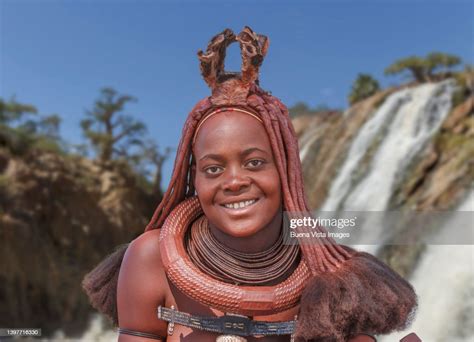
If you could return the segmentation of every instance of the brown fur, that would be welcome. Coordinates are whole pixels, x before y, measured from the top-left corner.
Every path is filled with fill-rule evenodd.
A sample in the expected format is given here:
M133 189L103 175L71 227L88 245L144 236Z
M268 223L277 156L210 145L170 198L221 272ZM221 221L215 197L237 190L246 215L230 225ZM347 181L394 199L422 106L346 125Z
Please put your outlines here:
M296 331L297 341L325 341L344 342L360 333L381 334L386 334L394 330L402 330L410 324L414 316L417 304L413 289L409 283L372 255L364 252L358 252L338 270L334 272L329 272L319 277L314 277L306 287L301 300L303 304L301 307Z
M82 286L84 290L89 297L92 306L102 313L109 317L114 325L118 325L117 303L116 305L117 293L117 287L119 271L123 258L129 244L125 244L118 247L115 252L104 259L99 265L86 275L82 283Z

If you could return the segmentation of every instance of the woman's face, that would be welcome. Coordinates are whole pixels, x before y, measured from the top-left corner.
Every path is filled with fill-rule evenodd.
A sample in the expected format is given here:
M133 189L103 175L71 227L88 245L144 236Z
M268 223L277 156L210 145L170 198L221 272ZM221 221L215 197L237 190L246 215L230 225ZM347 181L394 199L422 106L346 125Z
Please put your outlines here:
M226 234L235 237L248 237L258 232L271 223L273 218L281 211L281 185L279 175L275 163L269 139L262 123L249 115L237 112L222 112L207 119L199 131L194 144L194 156L196 161L195 186L202 208L210 223Z

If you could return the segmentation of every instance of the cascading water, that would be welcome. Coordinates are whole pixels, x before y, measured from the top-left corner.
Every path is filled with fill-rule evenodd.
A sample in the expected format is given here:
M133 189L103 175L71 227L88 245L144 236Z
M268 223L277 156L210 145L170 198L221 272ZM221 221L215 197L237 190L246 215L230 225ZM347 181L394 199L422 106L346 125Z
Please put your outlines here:
M345 161L340 170L337 176L332 183L328 196L321 208L322 211L337 211L346 196L351 189L353 180L353 175L363 157L376 137L390 122L394 117L394 113L398 112L399 108L412 99L408 90L403 90L388 97L376 113L363 126L353 141L347 155L349 156Z
M389 96L384 103L362 127L352 142L346 158L331 186L327 198L321 207L322 211L365 211L389 211L389 202L394 190L414 157L422 151L425 145L438 130L451 109L451 98L456 86L449 80L436 84L425 84L415 88L402 90ZM410 332L416 332L424 342L441 342L448 341L465 342L474 340L474 245L429 245L421 256L410 280L419 297L419 308L413 325L405 331L381 337L381 341L386 342L398 341ZM474 191L459 207L459 211L474 211ZM370 222L366 226L380 231L371 230L369 234L381 234L385 224ZM451 220L443 226L440 234L448 234L456 220ZM371 150L367 172L358 172L367 161L367 153ZM370 252L375 253L373 246L363 246ZM472 221L466 221L465 225L473 225ZM465 241L473 241L471 236ZM378 220L381 216L374 215Z
M449 80L435 84L425 84L414 88L401 90L389 96L383 104L363 126L351 145L347 158L332 184L327 198L321 208L322 211L336 211L340 209L348 211L381 211L386 209L394 185L398 176L402 175L411 160L439 128L443 120L450 111L452 94L455 89L453 82ZM370 164L370 170L363 179L357 180L355 176L362 160L368 151L380 138L380 140Z
M299 155L300 159L300 160L304 160L311 147L314 142L318 137L317 130L318 132L318 127L316 126L317 127L312 127L303 134L299 141L300 146L301 146Z
M350 212L382 212L388 209L388 205L394 189L412 160L423 148L432 136L436 133L451 109L451 102L452 94L456 89L452 80L448 80L440 83L426 84L397 92L388 97L384 103L362 127L352 143L346 160L332 184L327 198L321 208L323 212L332 212L333 217L341 211ZM376 254L380 246L373 243L375 241L383 242L388 229L384 221L383 215L372 215L365 221L360 220L358 234L367 241L371 240L370 245L358 245L359 249ZM368 168L368 172L360 172L364 167Z
M382 337L380 342L387 342L398 341L410 332L415 332L425 342L465 342L474 341L474 245L428 245L424 254L410 281L418 294L419 306L415 320L410 328L405 331ZM474 191L472 191L459 207L458 212L474 211ZM449 234L453 222L459 225L459 221L454 217L444 225L442 233ZM468 219L472 219L472 215L463 216ZM473 224L472 220L464 224ZM466 215L459 212L458 215Z
M363 210L368 211L381 211L387 209L388 203L397 180L397 176L401 176L414 156L422 150L426 143L438 130L451 108L452 93L456 89L451 81L446 81L438 84L428 84L415 88L408 92L411 99L399 107L397 111L390 114L394 116L380 145L372 160L370 172L350 193L344 203L344 209L351 211Z
M118 335L117 331L109 328L110 324L107 324L106 319L101 314L95 314L90 317L89 326L81 337L73 340L80 342L88 342L92 341L97 342L113 342L118 340ZM51 339L41 339L44 342L68 341L72 339L68 337L60 330L53 335Z

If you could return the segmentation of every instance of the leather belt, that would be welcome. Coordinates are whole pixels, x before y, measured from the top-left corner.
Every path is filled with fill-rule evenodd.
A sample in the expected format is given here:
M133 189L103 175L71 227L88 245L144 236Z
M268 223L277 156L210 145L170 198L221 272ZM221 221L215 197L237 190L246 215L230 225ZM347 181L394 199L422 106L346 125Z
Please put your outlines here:
M204 317L196 316L178 311L175 309L171 309L159 306L157 310L158 318L174 325L174 323L189 327L211 332L223 334L231 334L241 336L259 336L282 335L292 335L295 329L296 321L274 322L256 321L252 320L245 316L229 314L219 317Z

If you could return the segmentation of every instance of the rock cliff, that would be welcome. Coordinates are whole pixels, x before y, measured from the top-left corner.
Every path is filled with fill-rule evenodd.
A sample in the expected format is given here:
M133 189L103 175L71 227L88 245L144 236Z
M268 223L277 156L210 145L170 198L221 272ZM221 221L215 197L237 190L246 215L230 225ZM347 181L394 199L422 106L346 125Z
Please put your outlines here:
M103 169L91 161L80 157L64 156L54 153L34 151L20 157L11 155L5 148L0 153L0 239L2 243L0 250L1 267L0 272L0 302L0 327L41 327L45 336L60 328L69 334L82 332L88 322L88 316L92 311L87 299L80 286L83 276L106 255L112 252L116 246L128 242L142 232L153 207L158 202L137 186L135 177L123 167L110 165Z

